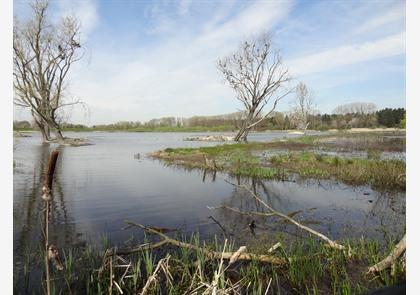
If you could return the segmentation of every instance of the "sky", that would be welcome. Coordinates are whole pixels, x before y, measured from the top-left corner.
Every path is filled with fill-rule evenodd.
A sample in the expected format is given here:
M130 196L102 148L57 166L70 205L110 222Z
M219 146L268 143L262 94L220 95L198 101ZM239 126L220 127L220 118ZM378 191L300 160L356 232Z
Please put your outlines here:
M344 0L326 1L295 0L285 1L248 1L232 0L218 1L190 0L170 1L90 0L68 1L51 1L49 14L53 22L68 14L73 14L79 18L82 24L82 42L85 48L85 58L72 67L69 79L68 98L84 100L85 105L68 109L68 121L88 125L114 123L120 121L144 121L165 116L188 117L198 115L214 115L234 112L241 109L241 105L216 68L217 59L233 53L241 41L263 32L271 32L274 46L282 52L284 66L288 68L296 83L301 81L308 85L313 92L317 109L323 113L330 113L336 106L353 102L373 102L379 107L406 107L405 1L348 1ZM14 0L14 15L20 19L26 19L29 15L27 2ZM294 95L289 95L278 104L276 111L288 111ZM31 119L27 111L15 106L14 120Z

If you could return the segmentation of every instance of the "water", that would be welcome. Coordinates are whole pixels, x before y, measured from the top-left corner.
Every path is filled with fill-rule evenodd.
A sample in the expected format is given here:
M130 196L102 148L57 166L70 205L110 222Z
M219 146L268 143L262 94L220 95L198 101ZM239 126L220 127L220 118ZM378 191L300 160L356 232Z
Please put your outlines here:
M195 170L191 171L164 166L161 162L147 158L145 154L168 147L193 147L214 145L218 143L183 141L183 138L198 135L189 133L115 133L93 132L89 133L66 133L69 137L87 137L94 145L78 147L60 147L60 153L55 175L52 206L52 223L50 227L50 239L62 249L99 242L105 234L112 244L120 244L134 234L141 237L139 230L123 230L125 218L152 226L178 228L184 232L199 231L204 238L223 232L209 217L211 215L222 223L228 231L235 231L238 240L251 236L246 226L250 218L223 210L209 210L206 206L218 206L222 203L245 210L257 210L255 202L241 190L225 182L228 176ZM405 193L381 194L366 187L352 187L328 181L280 182L230 179L231 181L252 184L257 192L275 208L284 213L303 210L294 217L335 239L346 237L367 237L384 238L389 231L398 236L405 228ZM15 166L14 171L14 254L15 268L22 264L24 254L42 246L41 217L44 204L40 196L43 176L50 152L58 146L41 144L39 135L35 133L30 137L17 138L14 153ZM270 232L282 230L297 233L293 226L284 224L275 224L271 221L258 219L258 226ZM265 141L294 135L279 132L252 134L248 139Z

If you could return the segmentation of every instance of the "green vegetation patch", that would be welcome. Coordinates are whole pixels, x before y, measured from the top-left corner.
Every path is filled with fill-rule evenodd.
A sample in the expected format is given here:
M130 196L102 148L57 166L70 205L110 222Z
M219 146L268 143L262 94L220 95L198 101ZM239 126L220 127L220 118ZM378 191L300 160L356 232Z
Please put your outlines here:
M150 154L152 157L163 160L170 165L180 165L190 168L208 169L222 171L238 176L243 176L262 179L278 179L285 180L296 174L303 178L328 179L334 179L350 185L369 185L378 190L405 190L406 182L405 175L405 162L398 160L381 160L381 151L374 149L367 150L367 158L351 158L322 154L322 149L318 152L313 151L315 142L321 140L316 135L292 140L263 143L259 142L226 144L209 147L191 148L170 148ZM265 156L266 152L273 156Z

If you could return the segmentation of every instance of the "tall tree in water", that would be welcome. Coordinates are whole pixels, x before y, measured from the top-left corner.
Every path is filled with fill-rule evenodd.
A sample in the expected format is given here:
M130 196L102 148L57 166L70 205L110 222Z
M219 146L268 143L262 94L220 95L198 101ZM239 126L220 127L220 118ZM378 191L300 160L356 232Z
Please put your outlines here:
M60 141L64 140L60 126L63 114L63 107L80 103L80 101L65 101L66 80L71 66L82 58L83 54L80 39L80 27L79 22L76 18L68 16L62 18L60 22L56 24L49 21L47 16L48 6L48 1L36 1L30 4L32 11L31 19L22 23L15 18L13 35L14 65L14 103L19 106L29 108L35 122L41 131L44 142L51 139L50 132L52 128Z
M278 101L290 93L293 90L287 86L291 80L288 70L283 64L279 50L274 49L271 38L269 34L262 34L255 38L242 42L236 52L219 60L218 63L218 69L222 74L229 85L236 92L236 97L244 106L245 117L235 138L235 141L246 141L250 130L270 115L276 108Z

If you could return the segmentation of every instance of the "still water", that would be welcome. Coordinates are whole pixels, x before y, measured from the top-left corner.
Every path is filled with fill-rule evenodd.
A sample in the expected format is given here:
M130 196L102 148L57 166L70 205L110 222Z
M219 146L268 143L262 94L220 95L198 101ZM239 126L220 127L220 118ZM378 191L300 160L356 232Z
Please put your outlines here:
M53 194L50 238L62 249L98 242L106 235L111 244L120 244L138 231L123 230L125 218L147 225L180 229L183 234L199 230L201 237L210 237L215 234L221 235L221 229L208 216L212 216L222 224L229 233L235 233L238 240L249 235L247 225L250 221L248 217L221 210L210 210L206 207L224 204L246 210L257 210L257 204L243 191L225 182L225 179L252 185L263 198L276 209L285 213L297 212L295 218L336 239L344 237L370 237L382 239L389 233L398 235L405 230L405 193L382 194L367 187L353 187L330 181L281 182L233 179L226 175L200 171L188 171L172 167L166 167L160 162L146 157L147 153L168 147L192 147L214 145L219 143L183 141L184 138L198 135L187 133L117 133L92 132L88 133L65 133L70 137L84 137L89 139L94 145L78 147L60 147L60 154L56 169ZM15 138L14 165L14 261L16 268L21 264L24 254L42 246L41 217L44 204L41 198L42 180L50 152L58 146L41 144L40 135L35 133L29 137ZM297 232L292 226L257 219L259 231L275 232L280 230ZM265 141L294 135L283 133L261 133L250 135L249 140Z

